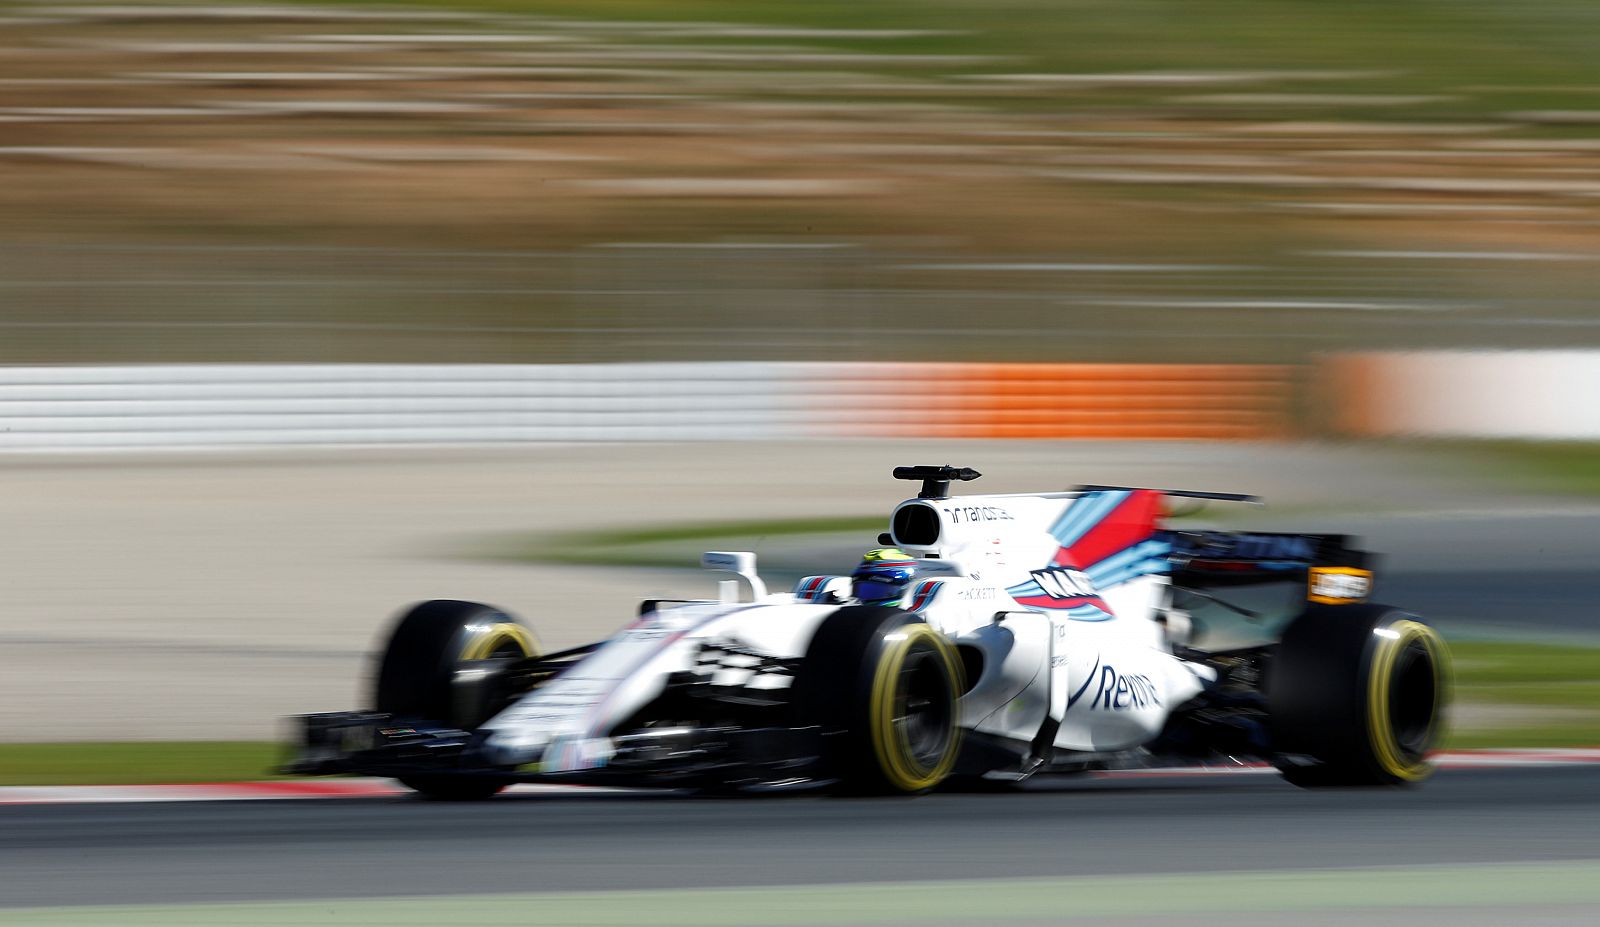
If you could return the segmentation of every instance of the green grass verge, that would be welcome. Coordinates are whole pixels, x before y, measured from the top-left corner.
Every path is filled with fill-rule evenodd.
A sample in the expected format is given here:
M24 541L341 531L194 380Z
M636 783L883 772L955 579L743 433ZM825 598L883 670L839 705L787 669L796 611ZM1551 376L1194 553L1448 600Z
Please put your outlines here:
M1449 442L1432 447L1436 452L1455 456L1474 472L1526 491L1574 495L1600 495L1600 443L1583 442L1495 441L1491 442Z
M1456 642L1451 647L1456 667L1457 724L1446 745L1451 748L1600 746L1600 649L1501 642ZM245 781L269 778L284 749L278 744L253 742L0 744L0 785L128 784Z
M888 528L885 515L732 521L559 534L520 534L488 539L465 552L471 558L592 566L697 567L700 553L710 549L754 550L759 553L772 542L839 535L859 535L864 549L874 543L878 533Z
M1450 746L1464 749L1518 746L1600 746L1600 648L1507 642L1472 641L1451 643L1455 671L1456 725L1450 736Z
M1232 0L1226 3L1196 3L1191 0L1002 0L981 4L952 0L682 0L411 0L403 5L469 12L504 12L609 21L737 23L770 27L928 30L926 34L890 38L853 36L737 37L738 44L765 42L873 52L994 56L989 60L939 70L971 73L1021 71L1080 72L1287 69L1328 71L1322 80L1296 83L1295 90L1437 93L1444 98L1391 107L1322 110L1320 114L1374 119L1461 118L1523 108L1575 108L1584 98L1579 88L1600 82L1600 6L1556 0L1527 0L1510 6L1442 0L1341 0L1315 3L1296 0ZM1185 89L1132 87L1108 98L1102 91L1084 102L1098 106L1162 100ZM1015 96L998 91L989 102L998 106L1016 105ZM906 72L916 65L884 63L866 68ZM397 5L388 0L344 0L349 5ZM678 39L702 46L719 40L700 35ZM1053 102L1078 92L1065 87Z
M44 743L0 744L0 785L129 784L247 781L275 778L274 769L283 759L284 747L277 743L241 741L174 742Z

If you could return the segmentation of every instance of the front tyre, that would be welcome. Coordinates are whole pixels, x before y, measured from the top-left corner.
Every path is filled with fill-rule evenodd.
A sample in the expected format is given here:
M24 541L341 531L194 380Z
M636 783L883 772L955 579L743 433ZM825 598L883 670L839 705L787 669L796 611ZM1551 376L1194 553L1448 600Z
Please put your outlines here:
M388 640L373 687L374 709L401 718L436 722L470 732L500 710L504 701L493 684L496 668L539 654L539 647L531 631L513 616L485 604L452 600L436 600L418 604L400 615ZM444 772L400 778L401 783L431 799L462 801L488 799L507 784L496 778Z
M819 725L823 736L823 765L848 791L877 794L913 794L930 790L946 780L955 765L962 739L957 701L962 690L961 663L952 644L920 618L889 607L853 606L838 609L817 628L794 685L801 723Z
M1380 605L1311 606L1289 626L1275 650L1266 681L1270 733L1276 764L1287 780L1302 787L1398 785L1421 781L1434 772L1427 756L1440 740L1448 697L1448 652L1437 632L1410 613Z
M463 669L491 665L483 661L510 661L538 655L540 649L531 631L516 618L487 604L451 600L434 600L415 605L398 618L383 655L373 689L374 709L400 717L439 722L465 730L473 730L494 712L465 685L457 685Z

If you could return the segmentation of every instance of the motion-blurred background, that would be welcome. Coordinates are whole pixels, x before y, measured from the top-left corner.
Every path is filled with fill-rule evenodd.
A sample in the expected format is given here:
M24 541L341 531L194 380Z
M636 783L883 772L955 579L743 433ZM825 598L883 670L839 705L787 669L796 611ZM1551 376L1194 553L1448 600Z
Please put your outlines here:
M1394 552L1391 596L1435 616L1464 649L1506 639L1593 643L1590 603L1600 344L1600 6L1572 2L1193 0L804 0L422 0L410 3L0 3L0 572L0 740L265 739L281 714L348 707L386 613L419 597L480 597L529 614L555 646L603 635L647 595L701 588L705 580L666 569L705 547L748 544L783 571L844 566L902 490L886 478L891 464L954 462L987 471L986 490L1034 490L1090 481L1265 492L1281 507L1231 522L1351 530ZM1550 650L1494 646L1463 670L1462 744L1600 741L1593 653L1554 671Z
M1318 353L1346 349L1594 345L1595 223L1600 214L1600 9L1571 2L1183 0L760 2L721 0L457 0L409 4L5 4L0 79L5 361L18 364L247 361L428 363L722 359L1303 362Z

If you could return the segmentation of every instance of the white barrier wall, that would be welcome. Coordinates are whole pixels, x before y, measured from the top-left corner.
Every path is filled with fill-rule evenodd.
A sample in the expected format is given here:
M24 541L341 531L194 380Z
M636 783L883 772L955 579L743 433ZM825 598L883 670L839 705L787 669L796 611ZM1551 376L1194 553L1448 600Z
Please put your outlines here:
M187 446L511 443L554 441L710 440L790 437L803 413L792 383L817 375L808 365L729 364L514 365L215 365L0 368L0 447L11 449L152 448Z
M1600 440L1600 351L1537 351L1459 352L1432 351L1353 354L1328 358L1320 373L1323 400L1342 433L1367 436L1565 440Z
M963 364L764 362L565 365L192 365L0 368L0 450L23 451L172 448L227 448L272 445L355 445L800 439L810 437L931 437L1228 439L1270 437L1282 432L1289 368L1218 365Z

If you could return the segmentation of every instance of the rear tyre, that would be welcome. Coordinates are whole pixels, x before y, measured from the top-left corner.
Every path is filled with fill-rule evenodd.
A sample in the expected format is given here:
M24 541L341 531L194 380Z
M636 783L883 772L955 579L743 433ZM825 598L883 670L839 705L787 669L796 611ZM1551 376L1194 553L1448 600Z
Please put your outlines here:
M816 631L794 684L800 724L821 727L824 769L848 792L871 794L915 794L935 788L950 775L961 747L958 698L963 689L961 661L952 644L920 618L893 607L851 606L836 610Z
M1448 697L1448 653L1437 632L1411 614L1382 605L1311 606L1290 625L1275 649L1266 682L1270 735L1278 768L1289 782L1302 787L1402 785L1423 780L1434 772L1427 756L1440 740Z
M488 605L454 600L437 600L417 604L400 616L391 633L374 682L373 699L375 710L403 718L432 721L470 732L504 706L492 687L495 667L539 654L539 646L531 631L517 619ZM400 782L430 798L445 800L474 800L489 798L507 783L491 778L441 773L400 778ZM475 669L490 670L483 673L460 672Z

